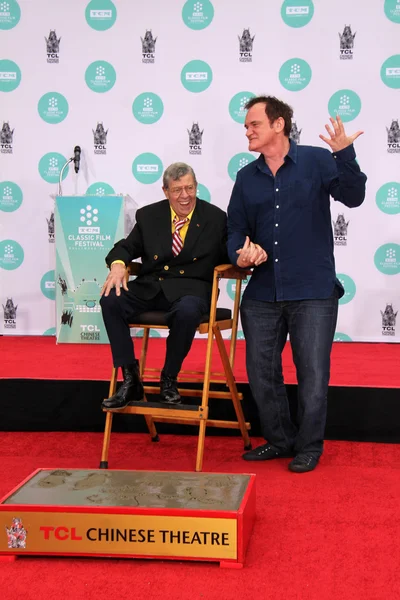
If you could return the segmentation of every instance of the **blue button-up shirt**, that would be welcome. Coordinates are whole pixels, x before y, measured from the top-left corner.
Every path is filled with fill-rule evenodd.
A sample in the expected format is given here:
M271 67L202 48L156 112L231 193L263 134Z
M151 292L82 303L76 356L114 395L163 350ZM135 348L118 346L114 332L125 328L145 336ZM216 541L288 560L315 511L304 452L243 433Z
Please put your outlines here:
M343 294L343 289L336 277L333 247L333 237L330 207L330 196L350 208L361 205L365 196L366 175L362 173L356 160L353 144L333 154L325 148L298 145L291 140L290 148L283 165L279 168L274 177L262 154L252 162L238 172L228 208L228 251L231 262L236 265L238 257L237 250L243 246L247 235L252 242L259 244L268 254L267 261L254 269L245 291L245 297L263 301L278 301L328 298L337 285L340 298Z

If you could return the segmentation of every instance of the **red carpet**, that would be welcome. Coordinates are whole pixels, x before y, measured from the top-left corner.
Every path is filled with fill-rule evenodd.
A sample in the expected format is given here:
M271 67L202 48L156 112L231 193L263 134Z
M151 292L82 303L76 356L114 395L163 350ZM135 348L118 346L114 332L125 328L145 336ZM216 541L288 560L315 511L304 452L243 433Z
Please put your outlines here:
M326 442L326 450L317 469L312 473L301 475L290 473L285 459L258 464L244 463L241 459L242 445L239 438L206 437L204 472L254 472L257 476L257 519L249 546L244 569L240 571L221 569L216 564L143 560L44 558L21 558L13 563L0 563L0 596L5 599L44 600L125 599L196 600L235 600L239 598L254 600L394 600L399 599L400 529L400 445L341 442ZM0 496L4 495L37 468L98 468L103 434L83 433L0 433ZM110 468L158 470L192 470L197 438L189 436L162 436L160 444L151 444L148 435L112 434L110 451Z
M109 345L56 344L54 337L4 336L0 338L0 378L46 379L57 380L108 380L110 376L111 364ZM334 344L332 355L331 386L344 386L392 388L400 388L400 344L378 343L354 343L338 342ZM203 369L204 362L206 339L196 339L183 367L188 370ZM151 338L149 344L149 353L148 366L154 368L162 366L165 350L165 339ZM245 341L238 341L235 365L235 376L238 383L247 383L245 364ZM296 376L291 354L290 343L286 344L283 355L285 383L296 384ZM222 370L216 347L214 353L213 368L218 371ZM137 355L139 356L141 341L139 337L136 341Z

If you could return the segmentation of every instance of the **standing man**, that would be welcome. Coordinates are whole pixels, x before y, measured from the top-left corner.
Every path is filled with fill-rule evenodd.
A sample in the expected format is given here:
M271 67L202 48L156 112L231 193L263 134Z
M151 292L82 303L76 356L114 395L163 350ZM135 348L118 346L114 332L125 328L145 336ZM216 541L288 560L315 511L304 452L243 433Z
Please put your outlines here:
M364 200L366 178L356 162L353 142L363 131L347 136L339 116L326 127L329 137L319 137L331 147L332 153L323 148L298 145L289 137L293 112L290 106L274 97L260 96L251 99L246 106L247 112L245 125L250 151L259 152L260 156L238 172L228 208L228 252L232 263L244 268L255 267L241 303L241 317L247 348L247 369L251 390L258 408L263 435L267 443L243 455L244 460L255 461L294 456L288 467L292 471L302 473L315 469L322 453L326 419L331 350L337 319L338 299L345 293L335 273L330 207L330 196L350 208L360 206ZM283 377L281 356L288 333L297 372L298 388L298 424L292 421Z
M142 400L144 393L129 327L140 313L153 310L167 311L166 320L170 330L167 340L166 356L160 383L162 401L169 404L179 404L181 400L177 387L177 377L184 359L189 352L196 330L202 319L209 311L214 267L228 261L226 250L226 213L217 207L197 198L197 182L193 169L185 163L174 163L165 170L163 177L163 189L166 199L141 208L136 213L136 224L127 238L116 243L106 258L110 271L101 292L102 315L110 342L114 366L122 368L123 382L116 394L102 402L102 407L112 409L124 408L129 402ZM126 268L131 261L140 257L142 264L140 274L136 279L126 283Z

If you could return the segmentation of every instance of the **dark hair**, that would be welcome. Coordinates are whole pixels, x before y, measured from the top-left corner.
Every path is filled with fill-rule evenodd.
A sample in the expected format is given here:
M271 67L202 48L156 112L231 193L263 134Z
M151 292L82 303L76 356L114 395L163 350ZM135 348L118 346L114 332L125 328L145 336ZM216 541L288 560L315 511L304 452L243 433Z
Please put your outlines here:
M293 109L287 104L273 96L258 96L250 99L245 105L245 109L249 109L256 104L261 103L265 104L265 112L269 120L271 125L281 116L285 122L284 131L284 135L289 137L292 126Z

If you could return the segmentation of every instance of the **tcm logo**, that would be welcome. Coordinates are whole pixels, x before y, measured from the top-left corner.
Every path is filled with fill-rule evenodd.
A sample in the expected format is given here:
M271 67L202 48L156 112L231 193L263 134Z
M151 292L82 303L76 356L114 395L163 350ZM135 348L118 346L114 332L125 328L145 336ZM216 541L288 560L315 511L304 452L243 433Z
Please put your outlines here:
M253 44L255 35L251 36L250 29L243 29L242 37L238 36L239 44L239 62L252 62L252 58Z
M51 290L55 289L55 281L46 281L44 285L45 289L51 289Z
M55 540L62 541L71 540L78 541L83 540L81 536L77 535L75 527L70 528L63 526L54 527L50 526L40 526L39 531L43 533L43 539L47 541L55 539Z
M386 76L391 77L400 77L400 67L390 67L386 68Z
M398 311L394 312L393 305L391 304L387 304L385 310L381 311L382 323L382 335L387 336L395 336L396 316L397 318Z
M94 138L94 154L106 154L106 147L108 131L104 127L103 122L97 122L96 129L92 130Z
M51 29L48 38L45 37L47 53L47 63L59 63L59 48L61 37L57 39L56 31Z
M16 329L16 316L18 305L14 305L12 298L7 298L5 306L3 303L4 321L4 329Z
M100 339L100 330L98 326L90 324L86 325L82 324L80 326L81 331L80 336L81 340L99 341Z
M156 164L138 164L137 167L137 172L140 173L158 173L160 167Z
M17 73L14 71L0 71L0 80L7 81L12 81L17 79Z
M387 135L387 149L388 153L400 153L400 132L399 119L395 120L392 120L390 127L386 127Z
M337 246L347 246L347 232L349 221L345 222L344 214L339 214L335 223L333 220L334 238L334 244Z
M344 29L342 34L339 33L340 45L340 59L345 60L353 59L353 54L354 40L356 33L353 34L350 25L345 25Z
M97 208L93 208L91 205L87 205L86 208L80 209L80 220L83 226L78 227L78 234L100 234L100 227L94 225L98 222L98 216L99 212ZM80 241L84 241L90 238L80 238L79 242Z
M293 120L289 138L291 139L297 144L301 143L300 142L300 137L302 130L303 129L299 129L296 122L294 121Z
M185 76L186 81L207 81L208 79L208 73L206 72L187 72Z
M202 138L204 129L200 131L199 123L193 123L191 130L187 130L189 137L189 154L196 154L198 155L202 153Z
M52 212L49 219L46 218L48 229L48 239L49 243L54 243L55 241L55 231L54 216L54 212Z
M307 6L288 6L286 9L286 14L289 16L301 16L308 15L309 13L309 7Z
M153 38L152 30L147 30L143 39L141 36L142 48L142 63L155 63L155 45L158 37Z
M90 10L90 18L95 19L111 19L112 17L112 10Z
M14 129L11 129L8 121L3 123L2 128L0 132L0 143L1 153L6 154L13 154L13 139Z

